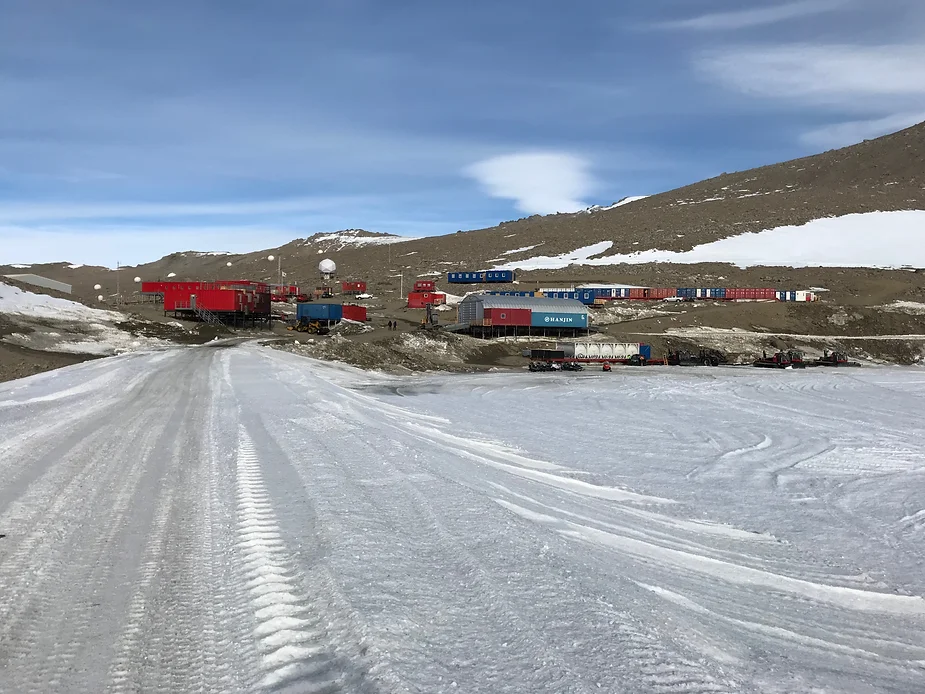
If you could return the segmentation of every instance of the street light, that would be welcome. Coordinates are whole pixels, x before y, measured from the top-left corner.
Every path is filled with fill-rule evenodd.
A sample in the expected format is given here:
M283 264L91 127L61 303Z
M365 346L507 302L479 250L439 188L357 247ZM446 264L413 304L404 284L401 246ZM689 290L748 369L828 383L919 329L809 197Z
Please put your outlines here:
M267 260L271 262L276 259L278 263L278 285L281 286L282 284L281 258L281 256L275 256L271 254L267 256Z

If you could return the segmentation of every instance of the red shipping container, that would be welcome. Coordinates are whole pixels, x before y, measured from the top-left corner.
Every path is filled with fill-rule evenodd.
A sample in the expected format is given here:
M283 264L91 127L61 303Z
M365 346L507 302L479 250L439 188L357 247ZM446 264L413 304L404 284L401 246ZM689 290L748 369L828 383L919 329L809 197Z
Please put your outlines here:
M531 309L486 308L484 312L484 318L493 325L498 326L520 326L529 327L531 324L531 319L532 313Z
M445 294L428 292L410 292L408 295L408 308L424 308L427 304L440 305L445 303Z
M367 283L364 281L343 281L341 284L341 289L343 293L365 293L367 289Z
M653 299L663 299L677 296L677 288L649 288L648 298Z
M631 288L629 291L629 299L644 299L648 298L648 289L644 288Z
M436 288L436 284L434 280L419 280L414 283L413 291L418 292L433 292Z
M344 304L342 308L342 315L343 319L351 320L359 322L365 322L367 319L367 309L365 306L361 306L348 304Z
M244 292L241 290L227 289L200 289L190 295L195 297L195 307L199 309L204 309L215 312L240 312L244 310Z
M174 285L168 285L164 293L164 311L170 311L189 308L189 301L190 295L196 291L196 288L186 287L181 287Z

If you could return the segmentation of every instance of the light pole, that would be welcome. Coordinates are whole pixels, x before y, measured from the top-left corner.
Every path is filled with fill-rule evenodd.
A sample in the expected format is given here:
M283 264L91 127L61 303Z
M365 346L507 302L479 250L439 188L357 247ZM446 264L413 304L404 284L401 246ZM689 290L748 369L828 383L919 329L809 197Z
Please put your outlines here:
M281 259L281 255L277 257L271 254L267 256L267 260L271 262L276 259L278 263L278 286L282 286L282 282Z

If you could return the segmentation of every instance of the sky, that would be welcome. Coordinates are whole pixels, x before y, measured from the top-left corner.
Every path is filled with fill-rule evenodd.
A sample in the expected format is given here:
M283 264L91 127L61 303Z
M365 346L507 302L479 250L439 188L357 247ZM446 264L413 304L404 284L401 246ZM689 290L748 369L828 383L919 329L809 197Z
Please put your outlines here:
M273 247L315 233L353 227L412 236L451 233L535 214L572 211L633 195L654 194L716 175L848 145L925 120L925 2L918 0L651 0L635 3L606 0L470 0L452 3L429 0L241 0L130 2L118 0L0 0L0 263L70 262L108 265L141 263L183 250L243 252Z

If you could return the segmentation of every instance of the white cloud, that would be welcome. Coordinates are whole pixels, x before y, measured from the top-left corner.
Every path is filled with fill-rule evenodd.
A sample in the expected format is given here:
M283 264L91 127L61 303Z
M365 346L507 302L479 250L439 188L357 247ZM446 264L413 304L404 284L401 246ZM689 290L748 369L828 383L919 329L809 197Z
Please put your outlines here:
M805 144L822 149L830 149L846 146L904 129L921 122L925 121L925 111L912 113L902 113L888 116L883 118L837 123L811 130L801 135L801 141Z
M742 47L703 54L695 64L705 75L734 90L753 95L805 101L821 104L841 104L846 106L868 108L871 104L857 101L866 97L881 97L896 100L923 99L925 95L925 44L919 45L858 46L848 45L785 45L770 47Z
M685 30L708 31L735 30L768 25L802 17L833 11L845 6L847 0L799 0L776 6L702 15L688 19L659 23L656 28Z
M480 183L484 190L493 197L515 200L518 209L529 214L549 214L557 212L574 212L588 207L581 199L592 192L595 186L595 181L588 171L588 162L582 158L571 154L556 152L526 152L494 157L478 162L466 168L464 173Z

